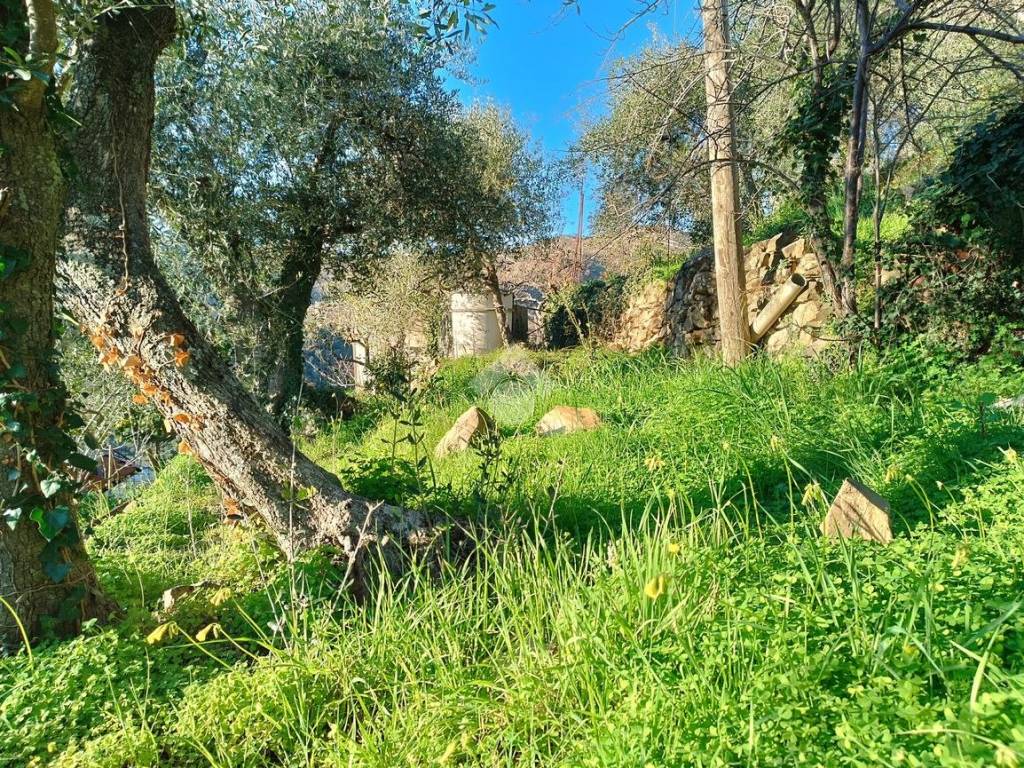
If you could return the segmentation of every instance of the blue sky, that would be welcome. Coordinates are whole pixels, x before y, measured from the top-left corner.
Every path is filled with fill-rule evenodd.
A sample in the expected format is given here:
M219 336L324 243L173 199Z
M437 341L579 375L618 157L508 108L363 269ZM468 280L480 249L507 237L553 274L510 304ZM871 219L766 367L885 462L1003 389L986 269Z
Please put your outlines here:
M606 89L602 79L615 59L634 53L650 41L655 31L668 38L686 35L695 20L693 0L665 0L658 10L616 34L643 4L632 0L579 0L580 11L562 11L562 0L495 0L496 6L491 15L497 27L491 27L484 38L476 42L477 57L468 69L473 82L454 84L464 102L492 100L511 109L518 123L553 156L559 156L573 142L585 117L603 113ZM575 233L577 223L578 193L569 191L562 205L562 230ZM587 194L587 213L593 210L593 194Z

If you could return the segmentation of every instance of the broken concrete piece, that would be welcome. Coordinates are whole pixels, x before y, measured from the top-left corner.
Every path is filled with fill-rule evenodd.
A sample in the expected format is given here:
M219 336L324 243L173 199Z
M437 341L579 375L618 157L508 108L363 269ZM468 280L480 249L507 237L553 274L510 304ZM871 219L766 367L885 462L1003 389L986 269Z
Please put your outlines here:
M884 544L890 543L892 539L888 502L873 490L853 479L847 478L839 491L821 526L822 533L829 538L859 538Z
M463 413L438 443L434 451L436 458L442 458L451 454L466 450L475 441L480 439L493 431L495 427L493 419L484 411L477 406L473 406Z
M548 436L596 429L601 426L601 419L591 408L575 408L567 406L556 406L544 415L536 427L536 433L541 436Z

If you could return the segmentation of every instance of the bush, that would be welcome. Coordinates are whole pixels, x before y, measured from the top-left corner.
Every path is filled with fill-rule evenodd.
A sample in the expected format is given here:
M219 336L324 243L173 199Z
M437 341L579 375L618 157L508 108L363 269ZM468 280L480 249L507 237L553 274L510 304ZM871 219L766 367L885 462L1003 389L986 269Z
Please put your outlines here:
M989 350L997 339L1021 338L1024 326L1024 119L1024 104L986 118L961 140L946 169L928 181L919 197L911 204L911 228L898 242L886 246L885 261L899 276L882 289L884 341L892 342L907 335L923 335L934 344L949 348L960 356L974 356Z
M550 296L545 304L544 330L546 343L550 348L560 349L578 345L588 339L602 340L610 337L624 308L625 302L627 278L623 276L616 276L605 280L593 281L568 287Z

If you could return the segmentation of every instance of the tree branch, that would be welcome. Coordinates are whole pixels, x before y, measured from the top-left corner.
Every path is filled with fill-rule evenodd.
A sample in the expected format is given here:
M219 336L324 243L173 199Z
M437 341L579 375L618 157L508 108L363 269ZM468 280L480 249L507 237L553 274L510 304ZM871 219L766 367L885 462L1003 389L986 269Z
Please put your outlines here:
M58 40L55 9L52 0L26 0L26 7L30 37L28 62L33 71L33 75L19 95L18 100L19 105L24 108L39 108L49 80L53 73L54 63L58 45ZM45 74L45 80L38 77L37 73Z
M972 37L985 37L1017 45L1024 44L1024 35L1005 32L998 30L962 25L949 24L934 22L919 21L908 24L903 33L914 31L941 31L951 33L968 35Z

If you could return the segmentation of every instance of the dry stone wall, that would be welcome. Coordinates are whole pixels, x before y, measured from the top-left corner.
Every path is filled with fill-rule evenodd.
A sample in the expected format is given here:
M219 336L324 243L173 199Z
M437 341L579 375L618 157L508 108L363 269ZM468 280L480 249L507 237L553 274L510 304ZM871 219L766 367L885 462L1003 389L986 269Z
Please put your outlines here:
M659 343L685 355L697 348L717 344L718 324L714 274L713 253L706 251L693 256L668 282L653 281L631 297L621 318L612 346L629 351L639 351ZM759 343L769 352L800 351L815 355L831 344L825 328L831 312L823 299L820 270L816 255L805 250L805 240L783 233L752 246L745 254L745 277L749 314L751 321L768 302L776 290L796 272L806 280L807 286Z

